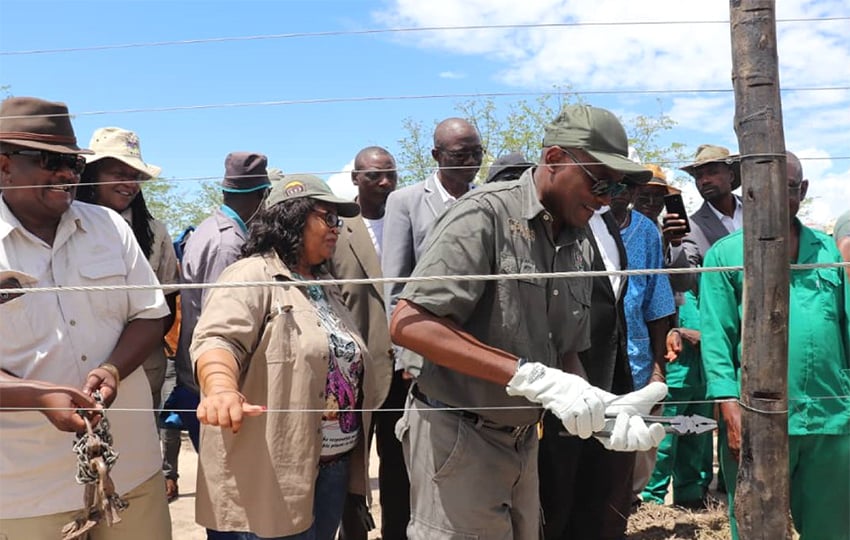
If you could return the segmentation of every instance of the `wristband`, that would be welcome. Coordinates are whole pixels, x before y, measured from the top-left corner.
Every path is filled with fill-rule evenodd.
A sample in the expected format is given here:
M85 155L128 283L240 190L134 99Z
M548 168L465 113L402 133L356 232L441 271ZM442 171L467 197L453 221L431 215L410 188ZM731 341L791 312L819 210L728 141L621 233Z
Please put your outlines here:
M110 363L105 362L97 367L106 371L112 375L115 380L116 388L120 385L120 376L118 368L114 365Z

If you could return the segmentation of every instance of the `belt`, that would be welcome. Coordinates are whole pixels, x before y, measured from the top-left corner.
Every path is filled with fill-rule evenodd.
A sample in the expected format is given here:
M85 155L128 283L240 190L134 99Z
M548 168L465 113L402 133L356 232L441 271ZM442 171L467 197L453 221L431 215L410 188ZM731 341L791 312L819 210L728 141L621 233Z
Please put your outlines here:
M435 399L429 397L422 392L417 385L413 385L411 389L412 395L421 402L433 408L446 409L449 413L454 414L475 424L482 427L499 432L509 434L515 439L521 439L530 429L535 427L537 423L518 426L512 426L497 424L485 419L481 416L473 412L455 407Z

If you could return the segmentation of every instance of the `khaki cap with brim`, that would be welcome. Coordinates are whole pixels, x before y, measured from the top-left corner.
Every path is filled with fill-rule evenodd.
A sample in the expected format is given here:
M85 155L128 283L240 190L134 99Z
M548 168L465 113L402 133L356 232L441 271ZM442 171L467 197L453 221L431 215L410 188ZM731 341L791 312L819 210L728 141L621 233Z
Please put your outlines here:
M280 180L275 182L266 201L266 209L282 202L299 198L311 198L315 200L336 205L339 216L348 218L357 216L361 213L358 203L337 197L323 180L313 175L305 174L284 175Z
M687 172L693 176L693 170L710 163L722 163L727 165L732 169L734 177L732 183L732 190L736 189L741 185L740 162L740 156L736 154L731 154L729 150L725 147L708 144L704 144L699 146L696 153L694 162L679 169Z
M681 190L671 185L667 182L666 175L660 166L653 164L646 164L645 167L653 173L651 180L645 185L650 186L660 186L666 188L667 194L677 194L681 193Z
M50 102L36 97L10 97L0 103L0 143L26 148L68 154L92 154L90 150L82 149L78 146L67 106L60 102Z
M135 169L148 179L157 177L162 171L161 167L149 164L143 161L138 137L134 132L116 127L97 128L92 137L89 146L94 151L94 155L86 156L86 163L90 164L106 158L115 159Z
M554 121L546 127L543 142L544 147L555 146L582 149L604 165L625 175L625 181L643 185L651 179L652 173L639 164L628 159L628 141L624 128L614 114L607 110L585 105L566 105Z

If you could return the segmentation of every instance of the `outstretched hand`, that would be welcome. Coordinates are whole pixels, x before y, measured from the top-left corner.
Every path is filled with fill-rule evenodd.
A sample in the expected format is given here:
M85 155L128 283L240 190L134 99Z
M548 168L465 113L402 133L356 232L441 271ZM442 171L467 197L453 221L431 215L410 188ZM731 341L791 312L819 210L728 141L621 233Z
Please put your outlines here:
M78 413L76 409L95 409L99 407L92 397L75 388L60 386L46 385L38 390L38 394L36 398L42 414L59 430L69 432L80 433L86 430L86 425L82 416ZM95 413L90 415L92 419L92 425L96 425L101 415Z
M214 426L229 427L234 434L238 432L241 427L244 417L259 416L268 409L264 406L249 404L243 394L235 390L222 390L207 396L204 396L197 408L197 418L203 424Z

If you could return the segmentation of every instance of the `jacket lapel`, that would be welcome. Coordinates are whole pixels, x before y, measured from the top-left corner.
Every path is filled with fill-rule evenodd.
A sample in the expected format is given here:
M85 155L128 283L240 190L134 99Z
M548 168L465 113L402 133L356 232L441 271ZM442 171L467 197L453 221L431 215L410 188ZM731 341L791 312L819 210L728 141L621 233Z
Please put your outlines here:
M438 217L442 214L446 207L438 190L436 184L437 180L436 173L429 176L425 181L424 188L424 199L426 204L434 217Z
M378 278L382 277L380 262L365 223L362 218L359 217L345 221L348 229L349 237L348 247L352 252L363 270L364 274L369 278ZM381 299L384 298L383 284L371 283Z

